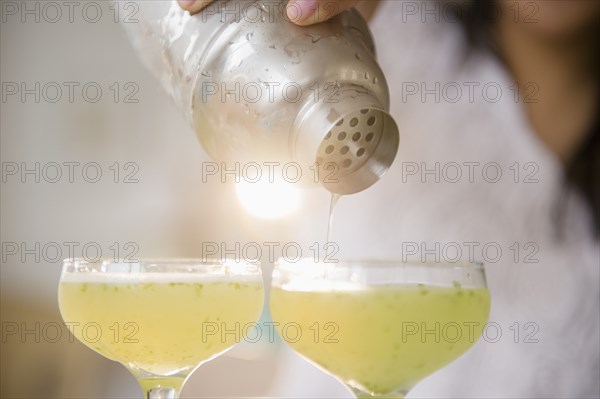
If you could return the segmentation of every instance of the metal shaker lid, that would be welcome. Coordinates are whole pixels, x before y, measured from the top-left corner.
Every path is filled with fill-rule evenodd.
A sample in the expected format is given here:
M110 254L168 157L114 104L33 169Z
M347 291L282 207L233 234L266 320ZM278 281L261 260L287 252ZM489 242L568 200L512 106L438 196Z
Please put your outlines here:
M394 161L399 145L399 130L394 120L368 91L363 88L346 87L340 90L342 94L336 103L319 103L301 113L296 134L295 157L304 164L317 164L319 173L319 183L329 191L339 194L353 194L366 189L379 180L387 171Z

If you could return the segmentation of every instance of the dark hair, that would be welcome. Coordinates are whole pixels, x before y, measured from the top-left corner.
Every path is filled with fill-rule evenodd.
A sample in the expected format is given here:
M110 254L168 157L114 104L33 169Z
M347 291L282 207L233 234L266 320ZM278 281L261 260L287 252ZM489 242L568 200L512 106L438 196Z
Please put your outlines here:
M600 124L600 120L597 113L594 124L585 141L581 144L572 160L566 166L566 172L565 176L568 184L578 190L590 205L592 215L596 234L600 233Z
M600 234L600 115L596 113L594 122L583 141L572 158L565 166L564 178L567 188L576 188L589 205L593 221L592 226L596 235ZM454 10L456 19L462 22L467 38L473 48L487 48L498 53L498 49L492 38L491 27L494 21L498 19L499 6L494 1L480 0L470 0L459 5ZM563 205L558 207L556 216L560 221L564 216L564 198L562 199ZM600 78L595 82L600 85Z

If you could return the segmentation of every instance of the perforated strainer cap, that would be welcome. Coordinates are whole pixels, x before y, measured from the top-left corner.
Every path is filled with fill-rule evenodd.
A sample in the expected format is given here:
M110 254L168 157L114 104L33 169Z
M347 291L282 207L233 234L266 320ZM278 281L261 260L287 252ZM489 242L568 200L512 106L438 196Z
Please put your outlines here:
M354 93L351 97L334 104L322 104L307 112L298 129L296 156L307 164L318 164L319 183L331 192L341 194L352 194L368 188L382 177L394 161L399 145L399 133L395 120L367 93Z

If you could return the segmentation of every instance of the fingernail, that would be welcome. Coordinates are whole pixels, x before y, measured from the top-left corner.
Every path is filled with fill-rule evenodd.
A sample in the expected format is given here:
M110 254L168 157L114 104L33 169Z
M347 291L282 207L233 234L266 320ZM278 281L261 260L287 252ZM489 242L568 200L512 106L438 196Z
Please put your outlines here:
M287 15L289 19L293 22L302 22L307 20L312 17L315 13L318 7L318 2L315 0L291 0L288 4L286 10Z
M178 3L182 8L187 9L191 7L195 2L195 0L177 0Z

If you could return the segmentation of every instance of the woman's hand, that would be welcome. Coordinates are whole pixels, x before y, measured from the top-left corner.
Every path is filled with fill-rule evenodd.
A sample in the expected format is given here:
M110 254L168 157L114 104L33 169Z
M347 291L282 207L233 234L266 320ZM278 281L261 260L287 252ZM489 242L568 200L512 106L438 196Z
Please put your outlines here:
M357 0L289 0L286 9L287 17L293 22L299 25L309 25L321 22L331 18L345 10L349 9L357 5L361 1ZM178 0L179 6L193 14L198 12L210 4L213 0Z

